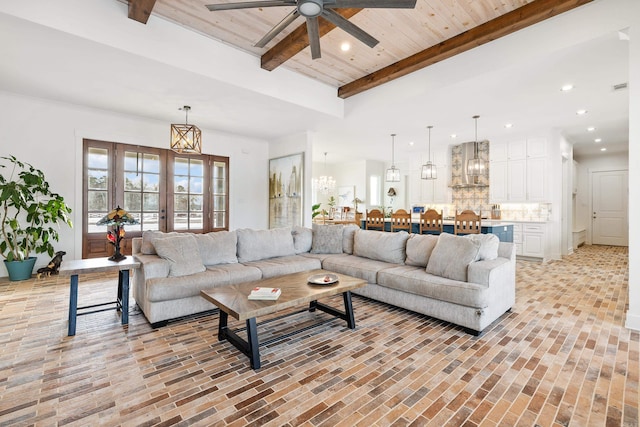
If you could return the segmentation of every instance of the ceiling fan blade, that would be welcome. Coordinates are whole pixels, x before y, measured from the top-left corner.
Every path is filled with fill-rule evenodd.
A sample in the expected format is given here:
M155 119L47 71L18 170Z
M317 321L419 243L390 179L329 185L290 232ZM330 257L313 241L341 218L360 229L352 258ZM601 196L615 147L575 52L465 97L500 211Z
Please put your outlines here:
M323 17L336 26L340 28L365 44L372 48L377 45L379 41L363 30L337 13L330 9L324 9L322 13Z
M297 9L294 9L279 23L275 26L260 40L253 46L257 47L262 48L281 32L299 16Z
M309 43L311 51L312 59L316 59L321 58L319 27L317 17L311 18L306 18Z
M410 9L414 8L416 4L416 0L330 0L324 4L324 8L406 8Z
M251 8L269 7L284 6L296 6L296 0L265 0L263 1L235 2L235 3L212 4L204 6L210 11L214 11L229 10Z

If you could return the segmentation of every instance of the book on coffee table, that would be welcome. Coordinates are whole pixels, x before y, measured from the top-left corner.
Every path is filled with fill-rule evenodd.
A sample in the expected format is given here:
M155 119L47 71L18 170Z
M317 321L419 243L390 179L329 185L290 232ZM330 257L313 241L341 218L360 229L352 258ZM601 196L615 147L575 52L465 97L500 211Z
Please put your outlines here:
M249 300L277 300L281 293L281 288L261 287L254 287L251 291L248 297Z

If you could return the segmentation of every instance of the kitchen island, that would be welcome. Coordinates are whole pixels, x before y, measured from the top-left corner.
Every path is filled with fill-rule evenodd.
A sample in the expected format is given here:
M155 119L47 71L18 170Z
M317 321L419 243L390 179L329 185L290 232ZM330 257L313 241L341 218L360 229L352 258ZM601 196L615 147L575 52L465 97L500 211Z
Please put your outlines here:
M497 220L483 219L481 222L481 232L484 234L490 233L498 236L499 240L503 242L513 242L513 231L514 225L512 222ZM443 222L443 231L447 233L453 234L454 224L454 220L446 219ZM419 233L419 218L412 218L412 233ZM385 231L390 231L390 218L385 218ZM365 220L362 220L360 228L365 229Z

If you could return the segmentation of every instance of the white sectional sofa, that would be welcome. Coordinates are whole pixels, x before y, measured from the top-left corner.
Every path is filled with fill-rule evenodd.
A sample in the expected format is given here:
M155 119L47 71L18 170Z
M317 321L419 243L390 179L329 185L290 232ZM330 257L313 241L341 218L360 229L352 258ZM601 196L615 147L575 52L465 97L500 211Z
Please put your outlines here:
M459 325L477 335L515 304L515 244L500 241L493 235L454 236L444 233L439 236L361 230L356 226L314 225L312 229L300 227L265 230L238 229L234 231L203 234L144 232L143 237L133 239L133 254L142 264L133 276L133 298L154 328L172 319L213 309L213 305L200 296L200 290L319 268L365 279L369 284L354 293Z

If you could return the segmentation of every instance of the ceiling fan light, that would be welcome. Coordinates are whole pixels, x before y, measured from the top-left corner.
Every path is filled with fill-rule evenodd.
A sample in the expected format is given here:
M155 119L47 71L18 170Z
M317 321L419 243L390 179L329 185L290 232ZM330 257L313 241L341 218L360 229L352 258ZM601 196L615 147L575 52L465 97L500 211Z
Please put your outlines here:
M319 16L322 12L323 8L323 4L322 0L304 0L299 2L297 7L299 13L303 16L309 18L315 17Z

